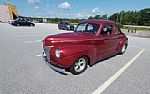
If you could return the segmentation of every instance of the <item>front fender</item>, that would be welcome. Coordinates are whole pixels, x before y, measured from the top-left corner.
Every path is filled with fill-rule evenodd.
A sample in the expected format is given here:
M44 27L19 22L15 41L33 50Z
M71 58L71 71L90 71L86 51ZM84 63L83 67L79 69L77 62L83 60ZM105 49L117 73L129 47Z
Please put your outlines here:
M58 49L62 50L61 51L61 59L60 60L64 61L60 63L62 64L60 65L66 66L66 64L68 68L73 65L74 62L79 58L83 56L87 56L89 59L89 64L93 64L95 62L96 58L96 48L94 46L84 45L73 45L71 46L64 46Z

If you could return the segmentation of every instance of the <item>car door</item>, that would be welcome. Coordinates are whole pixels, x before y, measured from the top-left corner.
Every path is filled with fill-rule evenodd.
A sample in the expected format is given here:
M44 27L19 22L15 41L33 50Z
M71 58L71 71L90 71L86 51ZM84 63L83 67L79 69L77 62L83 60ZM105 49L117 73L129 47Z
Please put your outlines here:
M25 18L23 19L22 20L22 24L23 26L27 26L28 24L28 23Z
M114 40L114 44L115 48L114 46L114 51L117 52L118 50L117 49L119 45L120 41L121 41L123 36L122 37L121 31L115 23L113 26L113 34L112 39Z
M21 27L22 26L24 25L24 20L23 19L19 19L19 23Z
M31 26L31 22L27 20L25 22L26 27L27 26Z
M114 46L113 44L114 40L112 39L113 33L112 35L113 25L111 24L105 24L107 25L103 25L99 35L97 36L96 40L95 44L96 42L97 53L96 54L97 60L99 60L111 55L113 52L113 50L112 50Z
M64 21L60 26L61 26L61 29L66 29L64 28L65 24Z
M19 19L17 21L17 25L18 23L21 27L22 24L22 20L20 19Z

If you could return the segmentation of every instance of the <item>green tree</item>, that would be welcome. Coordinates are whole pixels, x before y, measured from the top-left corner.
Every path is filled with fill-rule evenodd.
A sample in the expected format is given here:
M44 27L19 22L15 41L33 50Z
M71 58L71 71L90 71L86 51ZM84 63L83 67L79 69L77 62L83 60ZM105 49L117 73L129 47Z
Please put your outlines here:
M143 9L139 11L122 11L118 13L115 13L109 17L109 20L111 20L121 24L125 24L136 25L150 25L150 8L145 8L147 9Z

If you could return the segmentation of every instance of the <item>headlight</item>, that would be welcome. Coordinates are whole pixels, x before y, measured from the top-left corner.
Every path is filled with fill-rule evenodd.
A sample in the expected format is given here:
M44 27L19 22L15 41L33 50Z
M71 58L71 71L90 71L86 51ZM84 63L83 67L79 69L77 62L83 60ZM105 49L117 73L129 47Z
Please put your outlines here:
M59 58L60 58L60 50L56 49L55 54L56 57Z
M67 25L68 29L70 26L71 25Z

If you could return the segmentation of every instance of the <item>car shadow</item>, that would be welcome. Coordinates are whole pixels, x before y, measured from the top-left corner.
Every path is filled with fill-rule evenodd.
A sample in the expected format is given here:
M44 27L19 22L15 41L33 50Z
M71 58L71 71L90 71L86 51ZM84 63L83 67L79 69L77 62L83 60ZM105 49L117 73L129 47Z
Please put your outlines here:
M96 62L92 65L89 66L91 67L102 62L114 57L118 55L121 55L119 54L114 54L112 55L107 57ZM51 69L60 74L64 75L68 75L68 72L70 72L69 69L66 69L65 72L61 72L56 70L52 68L48 62L47 61L46 63L44 59L44 64L45 62Z
M99 63L100 63L107 60L116 56L120 54L114 54L112 55L107 57L97 61L92 65L89 66L91 67L98 64Z

